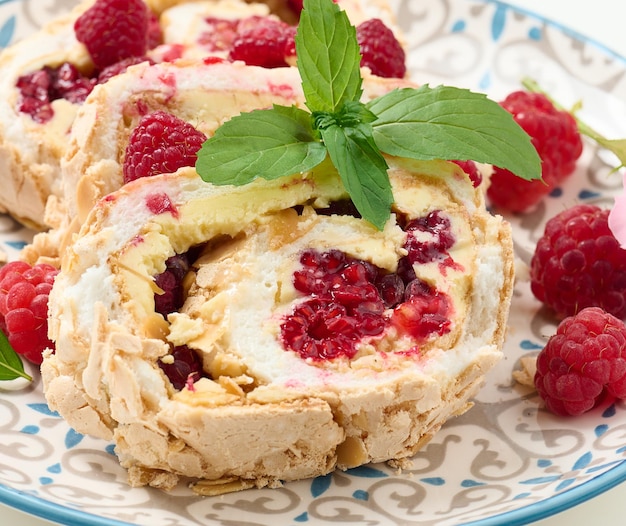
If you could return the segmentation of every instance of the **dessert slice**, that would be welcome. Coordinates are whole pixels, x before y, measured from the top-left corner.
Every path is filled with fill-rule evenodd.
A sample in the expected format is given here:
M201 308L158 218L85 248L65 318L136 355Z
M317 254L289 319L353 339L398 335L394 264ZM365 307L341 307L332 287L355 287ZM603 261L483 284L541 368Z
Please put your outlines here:
M482 193L456 164L442 161L421 162L390 156L387 160L395 201L390 219L380 231L356 214L334 168L327 161L310 171L271 181L259 179L245 186L216 186L203 182L192 167L131 182L98 202L67 252L50 297L50 333L57 349L43 358L42 375L47 402L79 432L114 441L121 464L128 469L130 484L172 487L181 476L196 479L195 491L210 494L266 486L374 462L406 459L422 447L450 417L466 412L485 375L500 358L512 287L513 257L509 226L485 210Z
M80 432L114 441L122 465L128 469L130 484L171 488L181 476L195 478L197 493L210 494L265 486L380 461L400 462L423 446L449 418L467 410L486 373L499 360L513 283L513 251L509 225L486 210L483 193L457 163L431 159L475 157L484 163L494 159L529 178L539 177L540 163L529 139L502 108L478 94L447 87L391 90L365 104L358 42L345 15L331 0L307 0L296 42L307 111L292 105L252 111L229 119L203 145L195 167L134 179L97 201L66 251L49 298L49 332L57 351L45 351L41 371L47 403ZM334 28L318 41L320 18ZM337 42L344 53L341 61L334 60ZM315 47L322 48L322 60L313 59ZM443 119L432 118L432 101Z
M192 124L209 137L225 121L241 112L270 107L274 104L303 107L304 100L299 73L296 68L280 68L270 69L223 61L180 61L156 64L143 63L131 67L125 72L96 87L78 111L67 143L65 156L61 162L62 189L59 197L51 199L47 207L47 220L51 227L51 231L35 235L34 243L24 250L23 257L32 262L41 260L58 265L57 257L78 230L96 201L124 184L123 168L129 136L143 116L159 110L168 112ZM375 76L363 69L364 81L363 100L367 101L395 88L412 86L411 82L401 79L387 79Z
M68 13L50 22L39 31L3 50L0 56L0 67L3 73L0 82L0 91L3 95L0 99L0 167L4 178L3 191L0 197L0 209L9 212L26 225L39 229L44 228L44 208L49 195L60 195L59 161L64 152L67 137L77 109L97 82L99 73L84 45L76 37L73 23L93 5L94 1L85 1ZM155 44L161 36L157 26L150 25L145 34L146 46ZM146 17L156 17L158 13L146 10ZM149 57L134 57L140 61Z
M242 9L242 0L222 0L218 2L214 1L176 2L163 12L161 20L165 42L177 43L181 58L200 59L210 55L244 61L249 64L270 67L277 67L295 64L295 52L293 38L300 14L295 6L298 3L285 0L271 0L261 3L251 3ZM388 29L398 41L403 42L403 36L396 23L394 15L388 3L381 0L338 0L338 4L356 27L375 19ZM385 51L381 50L379 54L384 55Z
M76 113L92 89L124 70L130 64L143 61L156 62L170 61L185 57L219 56L229 59L229 51L215 44L228 38L232 31L219 22L235 24L238 20L247 20L250 26L257 21L269 20L289 28L292 37L294 29L271 12L269 4L292 23L298 18L287 2L246 2L242 0L220 0L197 2L149 0L145 2L147 23L143 53L119 51L124 58L112 64L101 63L93 57L93 43L77 38L74 23L97 2L86 0L68 14L53 21L36 33L3 50L0 56L0 67L3 73L0 83L0 165L5 183L0 199L0 210L8 212L26 225L42 231L55 225L55 199L62 198L63 190L59 166ZM380 16L391 27L392 19L389 8L378 0L341 0L358 22L372 16ZM49 197L53 198L52 217L48 218L45 208ZM138 8L145 5L139 0L132 0Z

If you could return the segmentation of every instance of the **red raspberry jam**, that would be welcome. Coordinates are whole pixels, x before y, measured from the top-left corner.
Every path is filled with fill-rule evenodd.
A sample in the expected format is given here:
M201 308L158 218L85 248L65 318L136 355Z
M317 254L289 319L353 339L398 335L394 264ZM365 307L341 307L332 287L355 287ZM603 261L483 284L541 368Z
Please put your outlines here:
M305 250L300 257L301 268L294 272L293 281L295 289L309 297L297 305L281 324L281 337L284 348L298 353L302 358L317 361L344 357L350 359L357 354L360 343L372 338L382 337L387 328L394 326L400 335L408 335L421 342L434 335L442 335L450 330L451 303L446 295L416 278L414 272L389 273L368 262L350 257L338 250L323 251Z
M172 202L169 196L164 193L154 193L146 196L146 206L153 214L157 215L170 212L175 219L179 217L178 210Z

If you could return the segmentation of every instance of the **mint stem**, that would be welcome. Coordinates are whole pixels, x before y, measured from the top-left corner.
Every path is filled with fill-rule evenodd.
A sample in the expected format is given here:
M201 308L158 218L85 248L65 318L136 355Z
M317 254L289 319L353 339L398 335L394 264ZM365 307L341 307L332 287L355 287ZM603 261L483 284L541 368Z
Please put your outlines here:
M561 105L543 90L535 80L525 77L522 81L522 85L531 92L540 93L546 96L554 105L557 109L570 112L575 120L580 133L588 137L596 142L601 146L615 154L621 164L613 170L617 170L622 167L626 166L626 139L608 139L579 118L574 111L571 111Z

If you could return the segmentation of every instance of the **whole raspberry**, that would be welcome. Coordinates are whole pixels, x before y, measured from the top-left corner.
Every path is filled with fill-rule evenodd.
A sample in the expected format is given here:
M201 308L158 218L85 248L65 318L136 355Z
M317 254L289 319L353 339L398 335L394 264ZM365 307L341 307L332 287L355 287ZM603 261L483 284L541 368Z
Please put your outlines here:
M472 183L473 187L478 187L482 183L483 177L475 162L471 160L467 160L463 161L456 160L451 162L453 162L459 166L469 177L469 178Z
M131 133L128 144L126 148L123 166L124 183L143 177L153 176L162 173L171 173L182 167L195 165L198 151L207 138L205 134L197 130L193 126L174 115L164 111L159 110L143 117Z
M608 397L626 400L626 326L622 321L597 307L589 307L582 310L575 316L566 318L559 324L556 334L551 337L537 359L537 370L534 378L534 382L539 394L549 410L558 415L579 415L593 408Z
M96 0L95 4L83 13L75 22L74 29L77 40L85 45L95 65L100 69L132 56L141 56L146 53L148 46L149 12L145 3L141 0Z
M38 364L42 363L42 353L45 348L54 348L54 344L48 339L47 333L48 297L58 270L50 265L40 264L33 266L21 261L14 261L6 264L0 271L0 327L7 337L14 350L33 363Z
M125 72L130 66L146 62L154 64L153 60L146 56L137 56L135 57L129 57L103 68L99 73L96 80L97 84L101 84L106 82L112 78Z
M608 226L609 210L604 210L595 205L581 204L561 212L547 222L543 236L539 239L530 264L531 289L536 298L555 311L556 315L560 318L572 315L585 307L598 306L621 319L626 318L626 250L622 249Z
M535 205L573 172L583 149L581 137L576 122L569 112L558 110L544 94L517 91L510 94L500 103L502 107L511 113L518 124L531 138L533 144L542 162L542 180L527 181L516 176L507 170L495 166L487 193L488 197L492 204L512 212L523 212Z
M361 66L369 68L373 74L381 77L394 78L400 78L404 77L406 73L405 54L404 50L392 31L379 19L370 19L358 25L356 29L356 33L362 56L361 62Z
M253 16L240 21L237 28L237 34L232 42L229 54L229 60L240 60L249 65L259 66L267 68L284 67L288 65L286 59L295 52L294 38L295 34L295 28L280 20L269 17Z
M287 2L289 6L295 13L299 15L303 8L303 0L288 0Z

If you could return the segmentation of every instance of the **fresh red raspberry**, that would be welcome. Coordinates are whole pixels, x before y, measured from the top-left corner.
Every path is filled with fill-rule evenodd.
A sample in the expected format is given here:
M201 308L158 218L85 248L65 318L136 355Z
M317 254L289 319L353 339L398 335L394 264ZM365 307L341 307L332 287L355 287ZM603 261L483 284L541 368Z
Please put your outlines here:
M33 363L38 364L42 363L42 353L45 348L54 348L54 344L48 339L47 333L48 297L58 271L55 267L45 264L39 264L32 266L20 260L8 263L0 269L0 327L7 337L14 350Z
M303 0L288 0L287 2L290 8L298 15L299 15L303 8Z
M577 315L564 319L537 358L537 370L534 378L534 382L539 394L549 410L558 415L579 415L593 408L607 398L626 399L626 326L624 322L597 307L589 307L580 311Z
M146 45L147 49L152 49L163 43L163 34L162 29L159 18L152 10L148 10L148 17L146 35Z
M381 77L394 78L400 78L404 77L406 73L405 54L404 50L392 31L379 19L370 19L358 25L356 29L357 38L361 51L362 58L361 62L361 66L369 68L373 74Z
M451 162L453 162L459 166L468 176L474 188L478 187L482 183L483 177L475 162L471 160L467 160L463 161L456 160Z
M101 70L97 77L97 84L101 84L106 82L112 78L125 72L130 66L145 62L149 62L150 64L154 64L153 60L146 56L138 56L136 57L129 57L106 67Z
M132 132L126 149L123 167L124 183L143 177L153 176L162 173L171 173L185 166L194 166L197 158L197 152L207 138L205 134L197 130L190 124L170 113L159 110L144 116Z
M100 69L132 56L141 56L145 54L148 48L149 12L145 3L141 0L96 0L95 4L83 13L75 22L74 29L77 40L85 45L95 65Z
M570 113L557 109L544 94L517 91L510 94L500 103L502 107L511 113L518 124L531 138L533 144L542 162L542 180L528 181L518 177L507 170L495 166L487 195L493 205L514 212L523 212L535 205L561 183L573 172L583 147L581 137L575 120Z
M252 16L239 22L237 29L237 34L232 42L229 54L229 60L240 60L249 65L259 66L267 68L284 67L288 65L286 59L296 52L294 42L295 28L280 20L270 17Z
M595 205L581 204L570 208L558 214L547 222L543 236L539 239L531 261L531 289L536 298L555 311L556 315L560 318L573 315L585 307L598 306L621 319L626 319L626 250L622 249L609 228L608 221L609 210L604 210Z

